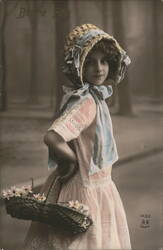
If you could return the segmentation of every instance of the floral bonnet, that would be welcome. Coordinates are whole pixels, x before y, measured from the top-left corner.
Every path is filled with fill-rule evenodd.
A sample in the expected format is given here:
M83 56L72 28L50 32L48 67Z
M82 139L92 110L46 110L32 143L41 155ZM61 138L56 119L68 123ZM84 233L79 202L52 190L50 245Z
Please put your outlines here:
M118 56L116 71L112 74L112 78L108 78L109 82L117 84L123 80L127 65L131 62L125 51L121 48L118 42L111 36L96 26L92 24L85 24L75 27L68 35L65 40L64 53L64 62L63 71L72 82L77 86L84 86L83 77L83 66L86 58L88 54L94 46L96 44L100 41L103 40L107 41L112 44L117 52Z

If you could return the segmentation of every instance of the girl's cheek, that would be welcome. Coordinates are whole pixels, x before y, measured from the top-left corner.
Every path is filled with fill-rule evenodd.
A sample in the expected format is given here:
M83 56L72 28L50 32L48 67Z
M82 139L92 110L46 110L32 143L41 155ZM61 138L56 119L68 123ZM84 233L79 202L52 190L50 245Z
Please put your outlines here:
M92 65L90 65L87 70L87 72L92 72L94 70L94 66Z

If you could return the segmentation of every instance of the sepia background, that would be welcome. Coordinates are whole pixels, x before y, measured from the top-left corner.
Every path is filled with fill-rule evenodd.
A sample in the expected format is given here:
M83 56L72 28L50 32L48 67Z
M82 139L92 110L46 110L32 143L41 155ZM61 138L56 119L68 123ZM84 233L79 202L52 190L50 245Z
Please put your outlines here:
M93 23L115 37L130 56L132 62L128 69L126 77L120 85L114 89L114 95L108 103L112 116L115 135L119 153L119 160L113 168L113 176L122 198L127 216L133 249L163 249L163 243L162 237L163 231L163 197L162 193L163 161L163 42L163 1L158 0L20 0L0 0L0 170L0 185L1 189L14 185L19 185L30 182L32 177L35 185L40 185L48 174L47 165L47 149L43 143L43 137L51 123L60 103L62 92L62 85L68 81L62 73L63 46L65 35L77 25L85 23ZM0 248L9 249L18 249L22 243L30 223L14 219L6 215L2 200L0 206L1 217Z

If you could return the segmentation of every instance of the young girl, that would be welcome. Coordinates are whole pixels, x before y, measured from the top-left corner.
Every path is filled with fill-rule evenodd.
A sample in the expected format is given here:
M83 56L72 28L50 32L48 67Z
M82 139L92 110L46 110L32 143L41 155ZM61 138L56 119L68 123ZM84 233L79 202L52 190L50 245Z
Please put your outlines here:
M45 143L49 146L50 156L49 162L50 167L57 166L61 176L63 184L59 197L58 202L74 200L83 203L89 207L90 215L93 221L93 225L89 228L87 232L71 237L61 233L50 226L35 223L35 227L33 235L26 245L26 249L39 249L62 250L67 249L71 250L120 249L131 249L130 241L126 217L122 203L119 194L111 177L112 164L117 161L118 157L109 111L105 100L112 95L112 90L111 83L117 84L123 79L126 67L130 62L129 58L114 38L94 25L90 24L85 24L75 28L66 38L65 47L64 70L71 82L71 86L64 88L65 93L63 97L59 116L53 123L45 136ZM42 230L42 236L37 232Z

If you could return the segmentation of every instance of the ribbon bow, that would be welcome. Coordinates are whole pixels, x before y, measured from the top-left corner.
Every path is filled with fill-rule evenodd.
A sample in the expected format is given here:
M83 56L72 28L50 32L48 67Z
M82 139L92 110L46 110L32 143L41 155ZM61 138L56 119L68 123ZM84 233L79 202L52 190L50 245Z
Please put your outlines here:
M107 85L109 86L102 85L98 86L89 84L90 83L85 83L84 86L80 87L81 88L76 89L72 87L63 86L63 91L64 93L61 104L61 109L68 101L72 96L81 97L85 96L86 94L91 93L96 99L100 100L104 100L111 96L113 92L112 87L113 86Z

